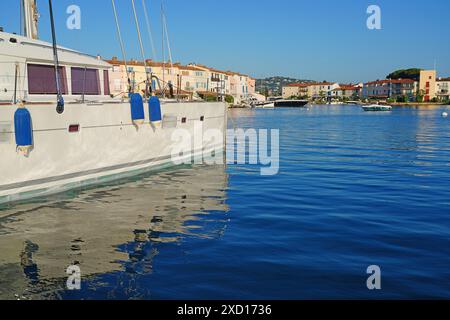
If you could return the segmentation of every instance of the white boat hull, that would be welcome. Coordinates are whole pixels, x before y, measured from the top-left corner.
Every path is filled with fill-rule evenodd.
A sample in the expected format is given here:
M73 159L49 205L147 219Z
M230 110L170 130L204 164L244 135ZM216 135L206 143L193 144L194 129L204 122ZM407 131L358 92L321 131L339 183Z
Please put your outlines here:
M33 125L33 148L28 157L17 152L14 136L14 113L17 106L0 106L0 203L15 201L53 193L128 176L163 167L175 165L171 156L175 142L171 140L175 129L185 129L193 136L203 133L194 131L200 129L204 132L209 129L216 129L224 133L226 129L226 105L222 103L162 103L163 127L154 127L149 122L148 107L145 123L137 129L131 122L129 102L90 105L82 104L66 104L66 111L61 115L57 115L54 105L31 105L27 107L31 114ZM212 141L205 144L186 144L185 149L189 147L195 157L212 150L224 147L224 135L221 141ZM79 132L69 132L70 125L79 125ZM186 155L179 158L192 156Z
M392 111L392 107L391 106L381 105L369 105L367 106L362 106L362 109L367 112L373 111L377 112L376 111L380 112L381 111Z

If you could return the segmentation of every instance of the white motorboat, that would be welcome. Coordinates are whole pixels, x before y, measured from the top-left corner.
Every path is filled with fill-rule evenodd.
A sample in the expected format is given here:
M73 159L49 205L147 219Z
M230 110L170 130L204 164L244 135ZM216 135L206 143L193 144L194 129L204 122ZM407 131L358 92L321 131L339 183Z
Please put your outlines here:
M265 104L264 104L261 106L259 107L266 109L271 109L275 108L275 103L273 102Z
M259 102L259 103L254 105L256 109L257 108L268 109L275 108L275 104L274 102L266 101L264 102Z
M187 160L223 149L226 126L226 104L219 102L183 102L160 100L156 97L142 99L139 93L131 93L131 99L111 98L109 90L109 74L111 66L98 58L57 46L53 28L53 44L37 40L37 14L35 0L22 0L23 16L25 20L23 36L0 31L0 204L63 191L85 185L98 183L177 164L182 160ZM209 130L221 131L223 136L204 142L201 135L194 144L190 138L175 142L171 137L178 128L195 137ZM174 149L180 149L188 152L174 153Z
M385 105L371 104L373 105L368 105L362 106L362 109L365 111L378 111L376 112L383 111L392 111L392 106Z

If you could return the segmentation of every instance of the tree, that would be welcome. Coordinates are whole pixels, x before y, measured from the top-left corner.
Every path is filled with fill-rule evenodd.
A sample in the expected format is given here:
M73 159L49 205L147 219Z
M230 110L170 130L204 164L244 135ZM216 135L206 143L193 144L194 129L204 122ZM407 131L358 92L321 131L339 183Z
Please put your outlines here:
M424 92L425 94L424 90L420 89L420 91L419 89L416 97L417 101L418 102L423 102L424 100Z
M407 102L407 96L405 95L401 96L398 96L396 100L396 102L400 103L404 103Z
M388 75L386 78L395 80L400 79L410 79L414 80L419 81L420 77L420 73L421 69L413 68L409 69L403 69L395 71Z
M226 95L225 100L228 104L233 104L234 102L234 97L230 95Z

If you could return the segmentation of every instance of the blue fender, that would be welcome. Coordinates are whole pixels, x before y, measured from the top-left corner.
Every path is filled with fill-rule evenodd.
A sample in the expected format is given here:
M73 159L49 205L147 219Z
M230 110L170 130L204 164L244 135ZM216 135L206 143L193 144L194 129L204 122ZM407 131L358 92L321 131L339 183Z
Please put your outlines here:
M130 97L131 116L132 120L135 124L142 124L145 120L144 107L143 100L141 95L137 93L133 93Z
M162 118L161 108L161 104L159 98L155 96L152 96L149 101L149 107L150 121L153 123L157 123L161 122Z
M33 144L33 138L32 121L30 112L25 108L18 108L14 115L14 120L15 136L16 144L19 148L22 147L31 147Z

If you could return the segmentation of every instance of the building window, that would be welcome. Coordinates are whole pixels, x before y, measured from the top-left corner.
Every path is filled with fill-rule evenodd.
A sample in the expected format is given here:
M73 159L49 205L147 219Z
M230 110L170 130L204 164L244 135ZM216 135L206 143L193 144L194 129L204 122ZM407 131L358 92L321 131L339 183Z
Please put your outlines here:
M114 89L115 91L119 91L122 90L121 84L121 80L119 79L114 79Z
M89 69L79 68L71 67L72 79L72 94L100 95L100 84L99 79L98 70L94 69Z
M30 64L27 66L28 78L28 90L29 94L57 94L55 68L54 66L46 65L42 65ZM61 94L67 94L68 90L67 89L66 73L64 67L59 67L59 75Z

